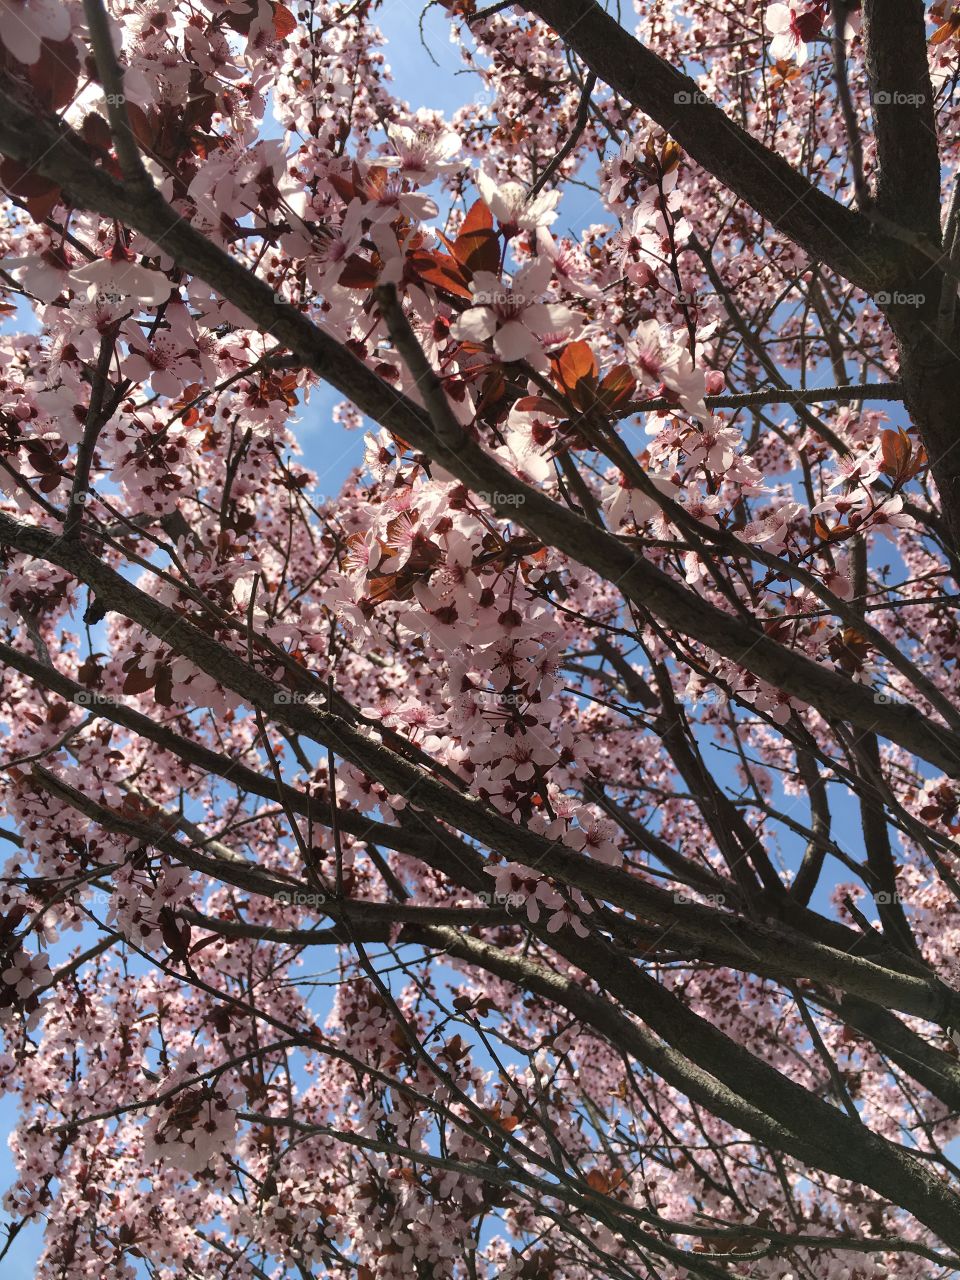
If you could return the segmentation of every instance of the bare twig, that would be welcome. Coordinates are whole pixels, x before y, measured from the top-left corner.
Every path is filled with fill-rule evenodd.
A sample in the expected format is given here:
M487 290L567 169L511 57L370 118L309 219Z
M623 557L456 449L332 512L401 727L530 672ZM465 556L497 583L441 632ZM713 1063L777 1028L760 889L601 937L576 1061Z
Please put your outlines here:
M530 198L534 197L560 168L566 158L575 148L586 127L589 113L592 94L597 82L597 74L590 70L585 80L577 112L569 136L539 177L530 188L528 194Z

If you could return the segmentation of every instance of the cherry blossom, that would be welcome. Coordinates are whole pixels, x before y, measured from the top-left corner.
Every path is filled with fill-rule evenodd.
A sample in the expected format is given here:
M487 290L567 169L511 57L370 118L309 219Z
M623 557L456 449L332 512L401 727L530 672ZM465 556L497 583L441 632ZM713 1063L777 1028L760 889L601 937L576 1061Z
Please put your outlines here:
M150 1109L145 1127L144 1158L150 1163L156 1160L168 1162L190 1173L199 1173L231 1150L236 1129L236 1119L232 1104L233 1095L228 1093L223 1080L194 1084L187 1078L192 1076L198 1063L188 1056L160 1084L158 1105Z
M616 529L629 517L637 526L641 525L659 513L660 509L655 499L639 488L632 485L623 474L619 473L613 482L603 487L603 506L611 527ZM647 477L665 497L675 499L677 495L671 476L662 474L652 474Z
M622 855L615 842L616 826L610 821L601 817L589 806L580 806L574 814L579 825L565 834L564 841L576 850L585 852L590 856L600 861L614 865L619 865Z
M473 177L481 196L493 214L499 221L508 237L512 237L525 230L532 230L552 224L558 216L556 206L560 198L560 191L543 191L531 199L520 184L514 181L498 184L483 170L479 170Z
M40 56L42 40L63 41L69 36L71 28L70 11L61 0L3 0L0 4L0 40L18 60L29 65L36 63Z
M66 245L50 245L37 256L4 259L4 269L13 271L24 288L42 302L53 302L70 285L69 274L74 261Z
M498 356L504 360L527 360L537 368L547 367L541 340L544 335L568 336L578 331L582 321L576 313L563 304L541 302L552 274L549 260L537 258L519 270L511 281L504 281L487 271L477 272L471 284L474 305L457 319L451 329L451 336L460 341L481 342L489 338Z
M48 957L44 954L30 955L22 949L0 975L4 983L13 988L18 997L22 1000L33 994L36 989L43 986L52 976L48 964Z
M132 299L147 306L156 306L167 299L171 292L170 282L160 273L138 264L127 250L116 243L108 256L73 269L70 273L68 279L86 289L89 299L102 295L118 301Z
M802 10L787 4L775 3L767 7L764 17L765 28L774 35L769 45L771 54L776 59L796 59L798 65L803 65L808 55L807 43L819 37L824 18L822 10L817 7Z
M407 180L419 183L429 183L441 173L452 171L457 167L450 159L461 150L461 140L453 130L431 130L427 127L414 128L404 125L391 125L388 130L389 140L396 150L396 156L378 157L377 163L398 167Z
M750 522L741 530L737 530L737 535L745 540L774 549L782 547L790 531L790 522L801 510L799 504L787 503Z

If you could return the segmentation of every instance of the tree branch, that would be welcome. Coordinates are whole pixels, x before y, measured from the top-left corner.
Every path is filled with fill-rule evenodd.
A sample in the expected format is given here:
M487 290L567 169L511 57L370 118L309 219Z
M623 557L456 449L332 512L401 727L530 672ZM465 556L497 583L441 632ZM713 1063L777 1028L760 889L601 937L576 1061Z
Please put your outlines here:
M865 54L872 99L877 156L876 211L906 230L926 239L934 248L940 246L940 170L933 90L930 79L926 35L926 16L923 0L863 0Z

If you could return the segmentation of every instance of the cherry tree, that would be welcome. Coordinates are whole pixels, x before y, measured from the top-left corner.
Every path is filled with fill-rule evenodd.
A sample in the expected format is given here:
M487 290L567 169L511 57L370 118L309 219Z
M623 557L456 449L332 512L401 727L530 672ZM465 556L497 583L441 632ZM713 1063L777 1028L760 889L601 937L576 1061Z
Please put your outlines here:
M345 1280L875 1280L935 1280L960 1270L960 964L960 446L960 207L955 139L960 122L960 9L950 0L735 3L433 0L465 73L461 108L447 114L394 93L377 0L0 0L0 286L7 323L0 339L0 694L4 863L0 888L0 1081L20 1106L0 1256L28 1223L43 1223L42 1280L329 1277ZM328 387L336 390L323 430L353 429L364 457L335 498L303 464L298 428Z

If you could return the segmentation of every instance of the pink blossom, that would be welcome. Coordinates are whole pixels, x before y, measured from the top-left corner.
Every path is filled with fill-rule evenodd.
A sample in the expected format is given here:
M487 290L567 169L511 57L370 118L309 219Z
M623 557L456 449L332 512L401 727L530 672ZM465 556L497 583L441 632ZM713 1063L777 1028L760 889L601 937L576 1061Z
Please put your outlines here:
M4 983L14 988L19 999L25 999L49 982L52 976L48 966L46 953L32 955L21 949L16 953L11 962L0 974Z
M522 231L550 225L557 217L556 206L560 198L559 191L542 191L531 199L519 183L512 181L499 185L481 169L475 175L474 179L482 198L510 236Z
M617 473L616 481L604 485L602 493L603 508L612 529L617 530L629 516L638 527L660 514L661 509L655 500L640 489L631 485L622 473ZM648 472L648 479L664 496L676 501L678 496L676 487L669 475Z
M0 0L0 40L18 61L31 65L39 60L41 49L41 40L63 41L70 35L71 21L69 10L60 0Z
M582 323L581 318L564 305L539 301L549 283L552 267L548 260L538 258L521 269L510 283L502 281L490 272L478 271L470 285L475 304L460 316L451 328L451 336L460 341L481 342L491 339L497 355L503 360L528 360L536 369L548 367L543 351L543 336L575 333Z
M565 843L575 850L583 851L596 860L619 867L623 856L615 840L617 829L614 823L607 819L599 817L590 806L582 805L576 811L577 827L569 830L563 838Z
M114 251L106 257L93 261L71 271L68 280L86 287L88 296L104 295L118 299L134 299L145 306L156 306L168 299L172 289L170 282L160 273L137 264L132 257L119 247L115 247Z
M765 13L765 26L773 36L770 45L770 52L776 60L796 59L798 65L803 65L808 55L807 42L819 36L823 20L821 12L817 9L802 10L789 4L775 3L768 6Z
M397 152L395 156L377 157L376 164L398 167L406 179L416 183L430 183L441 173L458 167L449 160L461 150L461 138L452 130L439 129L433 130L427 127L414 128L404 125L390 125L388 129L388 137Z

